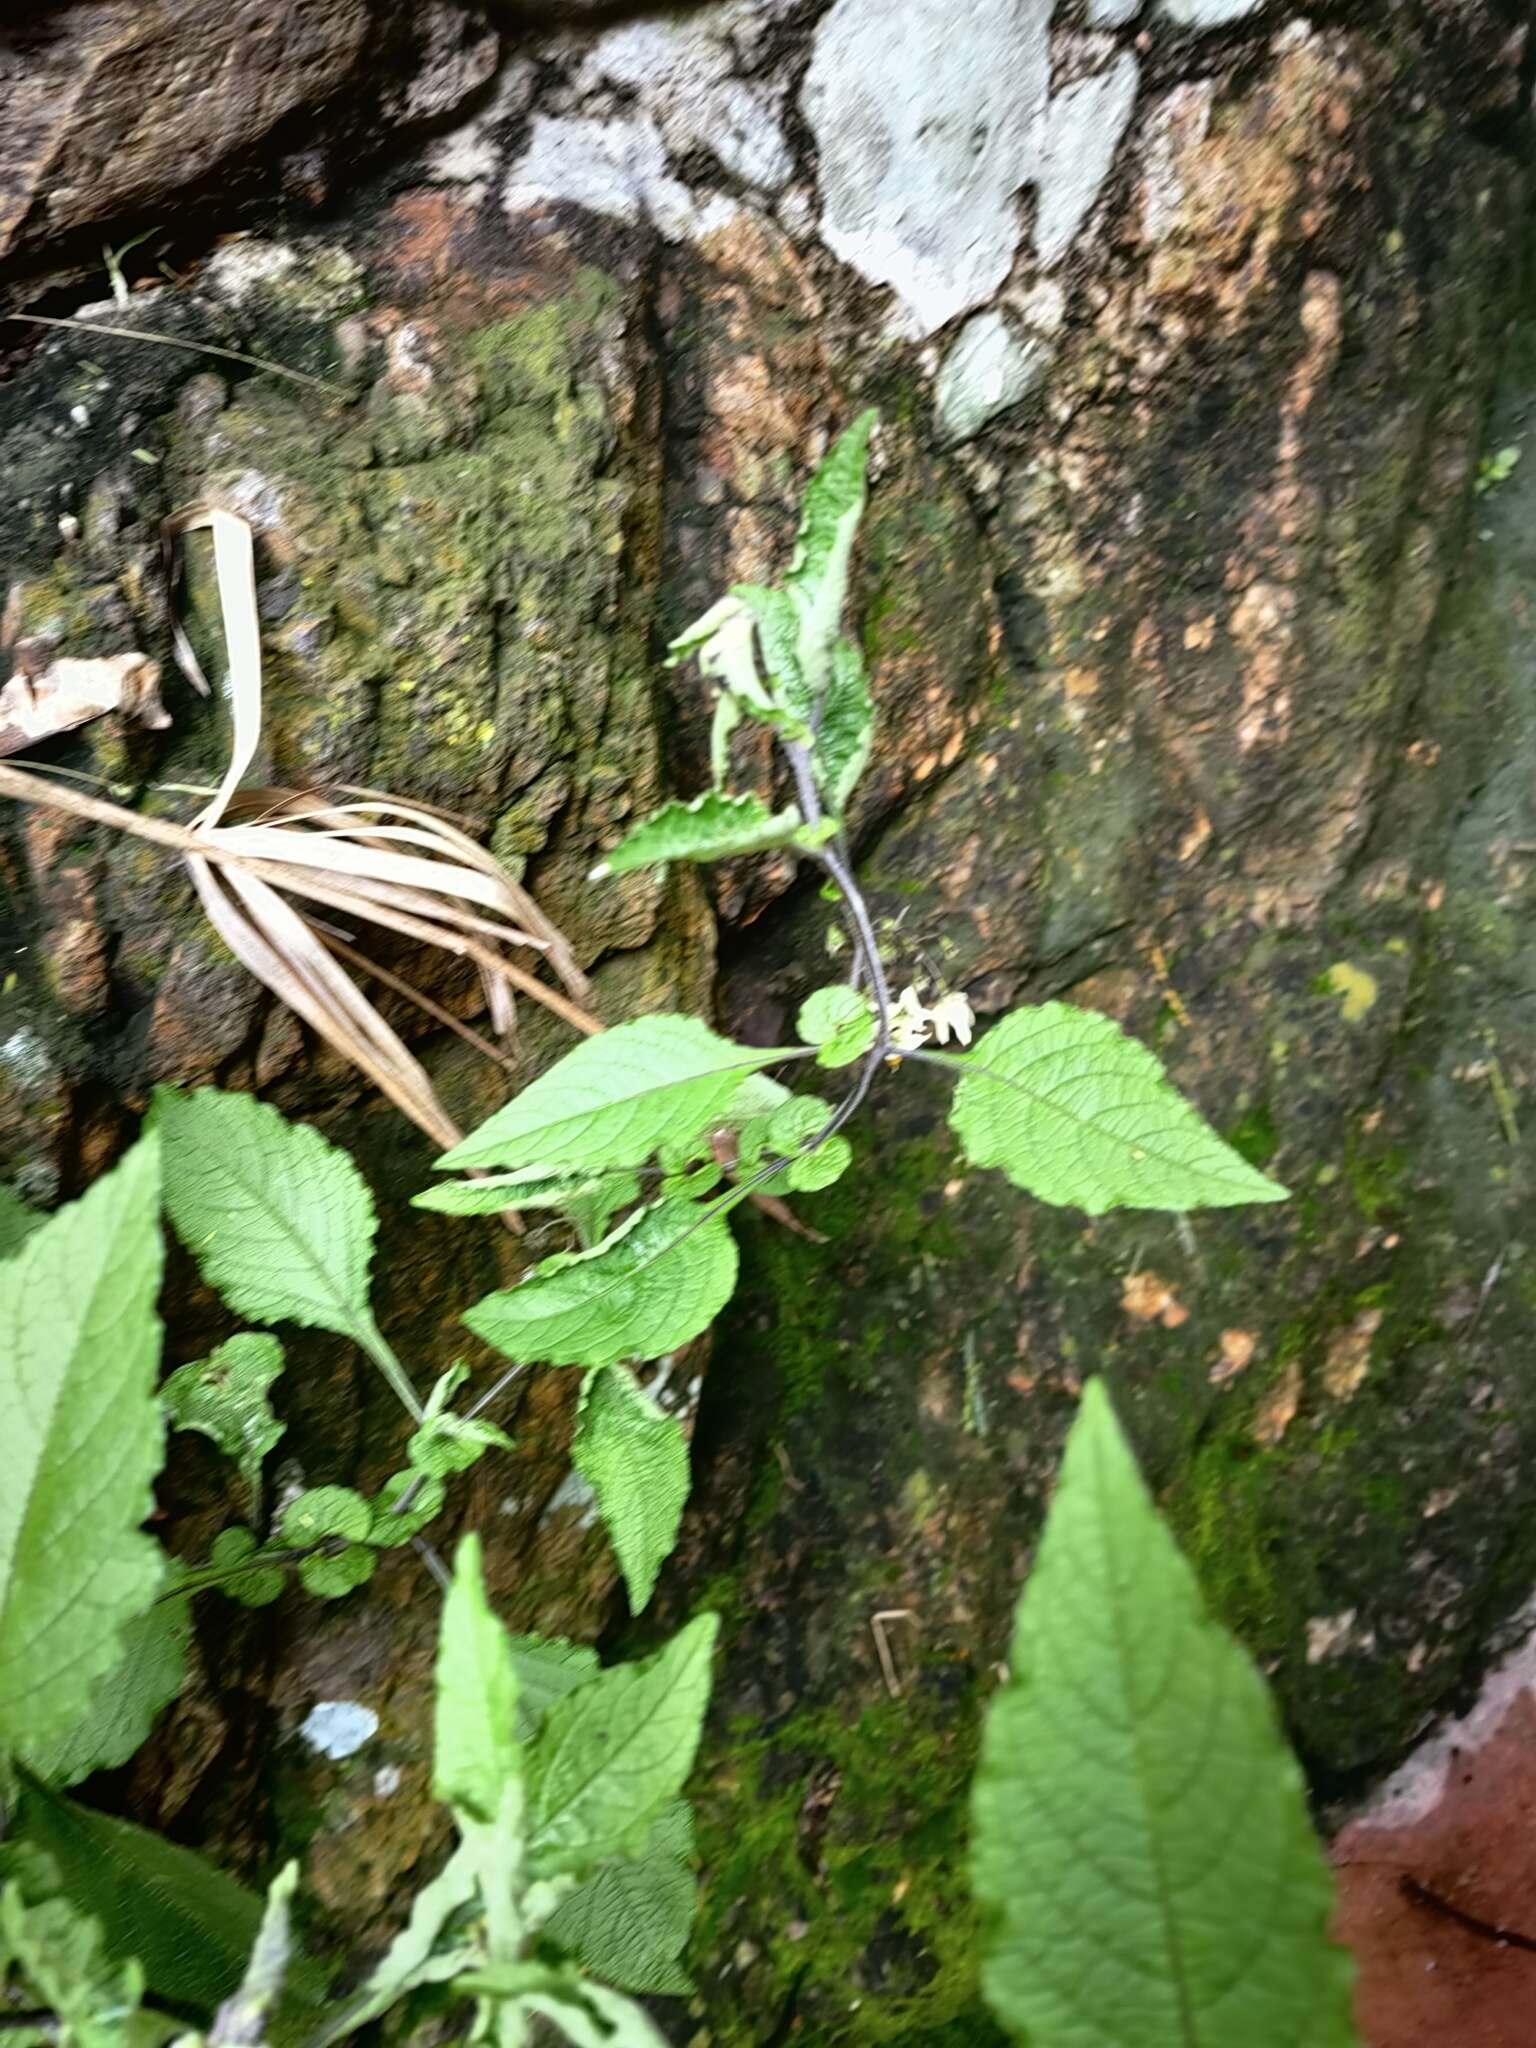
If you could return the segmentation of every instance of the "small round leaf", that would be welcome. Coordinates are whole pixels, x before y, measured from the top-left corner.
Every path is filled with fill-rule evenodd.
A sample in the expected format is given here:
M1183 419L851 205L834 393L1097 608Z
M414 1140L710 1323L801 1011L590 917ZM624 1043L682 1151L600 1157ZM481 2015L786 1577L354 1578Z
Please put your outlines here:
M441 1511L446 1491L442 1479L415 1471L393 1474L384 1484L372 1505L372 1524L368 1540L377 1547L395 1547L408 1541ZM409 1488L415 1488L411 1506L402 1512L393 1505Z
M309 1490L296 1498L284 1512L281 1527L282 1541L296 1547L308 1547L332 1536L340 1536L351 1542L366 1540L371 1525L372 1512L367 1501L353 1489L336 1486L326 1486Z
M220 1583L216 1589L244 1606L255 1608L267 1605L278 1598L284 1587L284 1572L272 1566L256 1566ZM222 1570L231 1570L246 1559L255 1557L259 1549L258 1541L249 1529L236 1525L225 1529L215 1538L210 1554L211 1565Z
M814 1149L799 1155L791 1162L786 1175L787 1186L794 1192L815 1192L830 1186L843 1176L852 1160L852 1149L848 1140L840 1134L835 1134Z
M815 991L802 1006L797 1019L797 1030L803 1042L818 1047L817 1061L822 1067L835 1068L851 1064L869 1051L875 1040L878 1019L869 998L844 984L834 984Z
M831 1113L828 1104L816 1097L796 1096L782 1106L770 1119L767 1135L768 1147L784 1156L793 1156L809 1140L825 1127Z
M323 1598L340 1598L368 1581L373 1574L377 1561L377 1551L363 1544L352 1544L336 1555L316 1554L302 1560L298 1566L300 1581L309 1592Z

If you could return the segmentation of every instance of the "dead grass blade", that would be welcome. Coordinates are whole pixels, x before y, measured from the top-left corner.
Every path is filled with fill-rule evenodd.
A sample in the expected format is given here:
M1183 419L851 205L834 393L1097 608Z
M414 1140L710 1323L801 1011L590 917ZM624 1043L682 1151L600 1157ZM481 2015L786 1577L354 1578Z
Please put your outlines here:
M461 1136L419 1062L347 969L369 973L506 1068L508 1057L393 969L374 962L303 905L315 905L475 963L494 1026L505 1037L513 1031L517 995L537 1001L582 1033L602 1028L581 1002L592 993L564 935L492 855L440 809L368 790L242 789L262 745L262 669L253 536L249 522L221 507L194 508L168 524L168 537L209 530L227 654L232 733L229 760L217 790L187 826L148 817L0 763L0 794L59 809L167 847L182 856L208 921L241 964L445 1150ZM554 989L508 955L519 948L544 957L568 993ZM186 634L177 625L177 655L191 682L209 691Z

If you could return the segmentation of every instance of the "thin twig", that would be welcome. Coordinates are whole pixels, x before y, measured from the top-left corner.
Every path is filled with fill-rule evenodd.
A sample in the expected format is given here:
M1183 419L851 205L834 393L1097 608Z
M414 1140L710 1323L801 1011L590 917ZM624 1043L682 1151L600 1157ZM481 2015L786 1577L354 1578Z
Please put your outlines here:
M204 354L238 362L317 390L335 399L350 400L352 394L343 388L311 375L251 354L214 344L194 341L186 338L76 319L27 312L3 315L5 319L14 322L152 343L193 353Z

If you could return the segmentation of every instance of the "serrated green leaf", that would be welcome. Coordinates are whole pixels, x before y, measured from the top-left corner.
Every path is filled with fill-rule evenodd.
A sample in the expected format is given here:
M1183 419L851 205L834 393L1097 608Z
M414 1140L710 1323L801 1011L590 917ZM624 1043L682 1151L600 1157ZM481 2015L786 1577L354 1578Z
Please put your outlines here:
M664 1809L654 1822L642 1853L636 1859L617 1859L604 1865L562 1901L544 1927L543 1934L576 1958L589 1974L622 1990L637 1994L686 1996L694 1988L680 1962L696 1912L696 1890L690 1863L693 1851L692 1820L687 1802L678 1801Z
M819 1192L831 1186L845 1174L852 1162L852 1145L843 1135L834 1133L812 1148L796 1155L785 1170L785 1184L791 1192Z
M596 1652L587 1646L574 1644L566 1639L514 1634L509 1639L518 1682L518 1734L524 1741L532 1735L551 1706L596 1677L601 1667Z
M257 1608L271 1604L281 1595L285 1584L283 1571L275 1566L257 1566L219 1581L216 1589L243 1606ZM246 1559L255 1557L260 1549L257 1538L248 1528L232 1526L220 1532L211 1546L210 1563L215 1570L230 1571Z
M131 2038L129 2022L137 2012L145 1985L137 1962L108 1960L100 1927L58 1896L29 1906L17 1884L7 1884L0 1892L0 2008L44 2008L57 2023L18 2033L23 2041L61 2040L69 2048L126 2048Z
M463 1314L470 1330L517 1362L604 1366L625 1358L655 1359L697 1336L714 1320L734 1291L738 1265L735 1244L725 1218L681 1200L668 1200L638 1214L595 1251L547 1259L515 1288L490 1294Z
M263 1917L263 1902L206 1859L126 1821L92 1811L51 1791L22 1769L15 1836L0 1851L0 1869L15 1876L30 1899L40 1877L48 1879L77 1910L100 1922L108 1956L115 1961L137 1957L150 1990L159 1998L210 2015L239 1985ZM301 1958L290 1971L281 2006L287 2013L323 2004L325 1976L313 1963Z
M705 862L758 852L789 843L804 820L794 805L775 813L755 794L731 795L712 788L691 801L671 801L631 830L592 873L593 880L679 860Z
M318 1597L330 1599L343 1598L369 1581L377 1568L377 1551L367 1544L357 1543L333 1554L319 1553L300 1560L297 1568L300 1581L305 1590Z
M500 1427L482 1419L446 1413L429 1419L408 1441L407 1454L415 1469L439 1479L470 1468L490 1448L513 1449L512 1441Z
M58 1788L76 1784L99 1769L114 1769L127 1762L148 1739L159 1713L180 1693L193 1621L189 1600L161 1598L128 1622L121 1632L119 1660L97 1681L85 1716L63 1736L50 1742L24 1741L17 1752L38 1776ZM184 1571L174 1560L167 1560L166 1590Z
M842 815L867 764L873 739L875 712L862 652L853 641L841 637L834 646L817 728L813 759L817 782L829 811L835 818Z
M6 1429L5 1483L0 1488L0 1751L25 1741L43 1746L63 1737L86 1715L95 1683L119 1659L121 1628L150 1603L162 1575L162 1553L138 1527L151 1507L150 1486L162 1463L164 1430L154 1395L162 1329L153 1309L160 1279L159 1143L151 1133L78 1201L50 1217L0 1268L0 1410Z
M314 1545L330 1537L339 1537L351 1542L365 1542L371 1528L372 1512L367 1501L354 1489L331 1485L307 1490L296 1497L285 1509L280 1524L281 1539L285 1544L300 1548Z
M796 1154L807 1141L815 1137L828 1123L831 1113L827 1104L817 1098L802 1095L792 1097L778 1109L768 1121L766 1134L768 1146L788 1158Z
M283 1351L276 1339L266 1334L245 1332L228 1339L207 1359L183 1366L169 1376L159 1392L174 1428L203 1433L236 1462L248 1493L253 1518L259 1519L261 1462L285 1433L285 1425L274 1416L267 1394L284 1369Z
M1048 1521L1019 1610L1008 1682L989 1711L974 1792L975 1891L992 1919L983 1959L983 1989L1000 2019L1046 2048L1351 2048L1350 1962L1327 1938L1332 1886L1308 1820L1303 1782L1256 1668L1211 1619L1191 1570L1155 1512L1100 1382L1090 1380L1068 1445Z
M433 1774L433 1795L456 1812L489 1827L501 1812L505 1792L521 1778L521 1753L516 1731L517 1677L507 1632L492 1611L485 1592L479 1538L471 1533L463 1538L456 1553L453 1581L444 1601L436 1665L436 1711Z
M835 984L816 990L801 1007L796 1022L797 1033L806 1043L817 1047L817 1063L826 1068L844 1067L863 1057L874 1043L879 1020L868 997L845 984Z
M44 1214L30 1206L8 1186L0 1183L0 1259L4 1259L18 1249L28 1236L46 1221Z
M446 1496L446 1489L442 1479L411 1470L391 1475L372 1503L372 1523L368 1540L379 1548L395 1547L408 1541L441 1512ZM399 1512L394 1505L410 1489L413 1505Z
M814 693L808 688L800 666L801 615L788 591L753 585L735 585L731 594L753 617L771 698L768 709L757 708L754 715L774 729L781 739L805 743L813 736L809 721L814 705Z
M155 1120L165 1147L165 1201L174 1225L207 1280L236 1312L260 1323L291 1322L348 1337L368 1352L412 1414L419 1413L419 1400L373 1321L368 1284L376 1219L371 1194L351 1159L311 1126L291 1123L256 1097L205 1088L187 1094L164 1086L155 1091Z
M692 1765L711 1684L711 1659L719 1618L707 1613L697 1617L655 1656L640 1662L610 1668L551 1708L529 1753L527 1838L530 1868L539 1876L587 1870L624 1849L681 1791Z
M690 1460L681 1422L661 1409L640 1386L626 1365L613 1365L589 1376L584 1386L571 1453L573 1466L590 1483L622 1570L632 1612L639 1614L651 1598L660 1567L673 1549L690 1489Z
M870 409L857 417L828 451L807 487L797 548L787 586L799 617L798 666L812 705L826 690L845 600L853 546L865 505L870 443L878 415Z
M593 1173L511 1173L437 1184L413 1197L413 1206L444 1213L462 1215L497 1213L503 1210L556 1209L569 1213L572 1207L599 1197L609 1199L616 1208L636 1198L639 1183L625 1169L609 1169Z
M1182 1210L1284 1199L1287 1191L1268 1179L1223 1142L1168 1082L1155 1056L1103 1015L1057 1002L1013 1012L990 1030L971 1054L943 1058L961 1076L949 1117L973 1166L1000 1168L1014 1184L1047 1201L1099 1214L1118 1207Z
M705 1129L734 1094L744 1077L787 1057L784 1050L754 1050L724 1040L696 1019L675 1014L640 1018L582 1042L438 1162L439 1167L496 1167L524 1171L587 1171L607 1167L638 1167L665 1142L683 1140Z

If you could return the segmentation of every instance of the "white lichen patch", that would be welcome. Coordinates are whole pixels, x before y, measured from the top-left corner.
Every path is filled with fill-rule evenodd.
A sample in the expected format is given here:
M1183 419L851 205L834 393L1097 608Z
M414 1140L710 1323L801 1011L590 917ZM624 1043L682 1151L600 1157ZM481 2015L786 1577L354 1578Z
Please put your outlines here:
M333 1760L342 1760L354 1754L378 1732L378 1715L357 1701L321 1701L313 1707L298 1730L299 1736L315 1750Z

